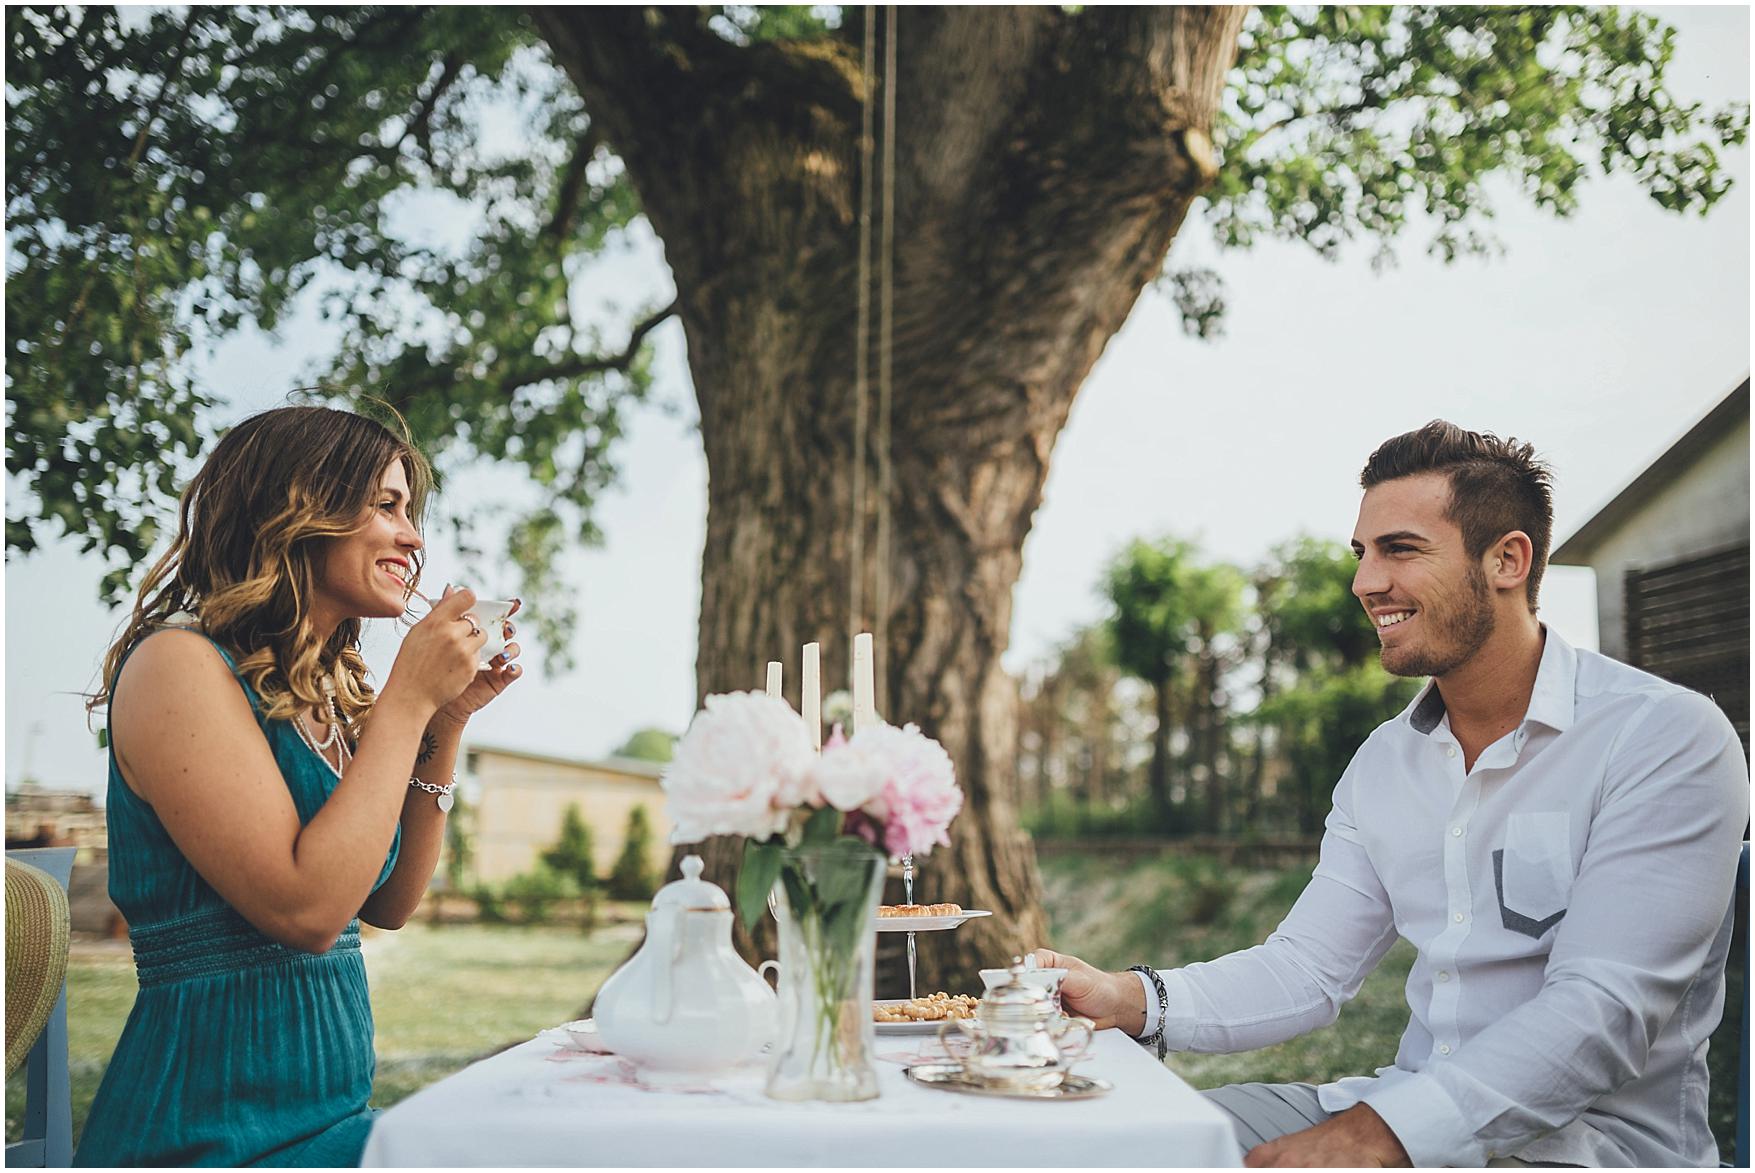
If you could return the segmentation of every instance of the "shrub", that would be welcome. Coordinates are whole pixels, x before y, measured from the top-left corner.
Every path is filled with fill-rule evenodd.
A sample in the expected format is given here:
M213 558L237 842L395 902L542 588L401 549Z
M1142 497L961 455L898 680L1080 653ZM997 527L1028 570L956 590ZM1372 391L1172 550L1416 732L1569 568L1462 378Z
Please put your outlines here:
M597 885L591 830L584 820L579 805L574 803L568 805L564 814L559 838L555 844L541 854L541 862L555 873L569 877L581 892L589 891Z
M539 862L535 867L506 881L503 890L504 899L518 905L523 924L541 924L548 920L551 907L555 902L574 898L580 895L579 887L572 876L554 869L545 862Z
M651 899L657 889L657 879L650 861L652 830L644 805L636 805L630 813L622 849L608 880L608 894L612 899L642 901Z

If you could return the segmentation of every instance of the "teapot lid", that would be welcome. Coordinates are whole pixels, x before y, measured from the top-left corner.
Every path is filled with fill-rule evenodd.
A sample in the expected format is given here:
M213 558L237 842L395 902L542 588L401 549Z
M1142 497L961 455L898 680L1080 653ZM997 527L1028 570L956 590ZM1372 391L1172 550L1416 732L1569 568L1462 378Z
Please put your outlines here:
M688 855L682 860L680 866L684 878L664 885L656 894L652 902L652 908L676 908L682 910L725 910L730 908L729 898L720 887L702 879L703 861L698 855Z
M1022 977L1026 967L1022 957L1014 957L1008 969L1008 981L989 989L981 1000L980 1011L983 1018L992 1018L1009 1021L1044 1019L1053 1013L1053 999L1045 988L1028 983Z

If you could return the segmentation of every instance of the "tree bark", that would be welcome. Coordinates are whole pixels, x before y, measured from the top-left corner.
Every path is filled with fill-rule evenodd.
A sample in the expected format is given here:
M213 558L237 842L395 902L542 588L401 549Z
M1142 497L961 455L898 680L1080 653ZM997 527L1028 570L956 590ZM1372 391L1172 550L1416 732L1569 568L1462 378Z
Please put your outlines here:
M1156 719L1153 733L1152 756L1149 768L1148 781L1157 832L1170 833L1174 828L1174 819L1170 789L1170 779L1172 758L1171 739L1174 727L1173 684L1169 677L1152 683Z
M710 476L697 675L697 694L756 687L766 659L795 663L803 641L823 643L825 683L846 678L849 630L882 628L880 711L891 722L915 721L950 752L967 799L949 845L918 861L916 898L993 910L993 916L920 942L923 988L971 988L977 969L1047 938L1032 845L1017 823L1015 684L1002 668L1023 544L1042 494L1053 444L1089 370L1160 265L1193 197L1215 174L1209 132L1240 29L1243 9L907 8L898 19L892 550L875 552L875 500L857 517L852 497L860 51L850 39L732 44L707 29L700 9L576 7L536 10L537 25L627 167L674 272ZM889 613L849 616L852 526L864 525L868 604L885 575ZM708 851L711 876L727 884L736 854L723 844Z

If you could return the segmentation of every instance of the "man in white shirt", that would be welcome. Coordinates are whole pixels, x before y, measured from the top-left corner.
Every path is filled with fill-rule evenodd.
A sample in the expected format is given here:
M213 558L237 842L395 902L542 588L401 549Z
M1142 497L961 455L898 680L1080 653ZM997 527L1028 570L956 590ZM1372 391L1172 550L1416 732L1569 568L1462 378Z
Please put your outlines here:
M1708 698L1593 653L1574 650L1536 619L1536 597L1552 531L1549 472L1529 447L1438 421L1384 443L1363 470L1364 496L1352 543L1360 562L1353 590L1377 625L1383 666L1397 675L1433 678L1405 711L1373 732L1339 781L1312 881L1266 944L1178 970L1103 973L1074 958L1037 949L1039 962L1069 968L1062 992L1069 1009L1180 1051L1228 1052L1264 1047L1331 1023L1399 935L1419 950L1405 988L1412 1013L1393 1065L1323 1086L1240 1084L1206 1093L1233 1117L1250 1166L1561 1164L1601 1166L1716 1165L1717 1151L1707 1125L1706 1040L1721 1018L1735 870L1748 816L1748 766L1732 725Z

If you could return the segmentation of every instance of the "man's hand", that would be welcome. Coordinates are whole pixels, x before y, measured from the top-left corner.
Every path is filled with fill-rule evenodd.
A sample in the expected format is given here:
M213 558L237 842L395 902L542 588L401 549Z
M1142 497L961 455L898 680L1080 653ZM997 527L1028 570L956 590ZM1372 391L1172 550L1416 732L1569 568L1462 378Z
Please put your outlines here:
M1117 974L1102 971L1073 956L1059 954L1044 948L1032 949L1038 965L1044 968L1065 968L1068 972L1061 986L1062 1004L1069 1012L1092 1019L1097 1029L1120 1027L1124 1032L1137 1037L1143 1029L1146 1015L1144 992L1138 976L1130 972Z
M1400 1141L1375 1111L1365 1104L1359 1104L1335 1115L1323 1123L1255 1147L1244 1158L1245 1167L1409 1167L1411 1162Z

